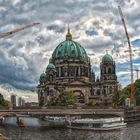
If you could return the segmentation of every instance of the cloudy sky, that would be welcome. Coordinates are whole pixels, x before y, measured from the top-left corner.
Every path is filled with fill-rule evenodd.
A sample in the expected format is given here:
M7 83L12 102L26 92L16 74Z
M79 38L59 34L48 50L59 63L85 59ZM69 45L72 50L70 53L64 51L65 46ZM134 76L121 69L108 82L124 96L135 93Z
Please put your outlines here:
M47 65L52 53L55 48L61 41L65 40L65 35L67 31L67 24L70 23L71 32L73 36L73 40L77 41L84 47L88 54L91 59L91 63L93 67L94 67L98 77L99 71L99 66L101 59L105 53L106 49L111 54L116 62L117 74L119 83L124 86L130 83L129 60L129 55L127 43L119 13L117 8L119 4L122 9L125 19L131 42L132 46L133 56L133 60L134 68L140 69L140 25L139 27L140 20L140 16L139 12L140 6L140 0L60 0L0 0L0 34L7 32L31 23L36 22L40 22L41 24L17 33L13 36L8 37L0 40L0 85L4 85L4 84L12 86L18 89L29 90L35 90L38 83L39 76L45 69ZM136 79L136 73L134 70L134 79Z

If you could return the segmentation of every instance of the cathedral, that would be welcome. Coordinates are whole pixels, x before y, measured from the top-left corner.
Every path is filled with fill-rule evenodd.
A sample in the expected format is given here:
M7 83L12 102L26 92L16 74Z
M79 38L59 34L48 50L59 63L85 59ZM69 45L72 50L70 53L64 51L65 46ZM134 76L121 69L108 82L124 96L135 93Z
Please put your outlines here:
M101 61L100 66L100 78L94 78L96 77L95 73L91 67L90 59L87 54L84 48L78 43L74 41L73 40L70 31L69 27L66 36L66 40L60 43L54 50L52 56L49 61L49 63L47 67L45 72L41 74L37 88L38 90L38 95L39 105L42 106L46 104L50 99L53 96L58 93L60 93L64 91L71 91L77 96L79 103L83 104L98 105L112 105L113 101L113 97L117 90L118 86L115 66L115 62L113 60L112 56L107 53L104 55Z

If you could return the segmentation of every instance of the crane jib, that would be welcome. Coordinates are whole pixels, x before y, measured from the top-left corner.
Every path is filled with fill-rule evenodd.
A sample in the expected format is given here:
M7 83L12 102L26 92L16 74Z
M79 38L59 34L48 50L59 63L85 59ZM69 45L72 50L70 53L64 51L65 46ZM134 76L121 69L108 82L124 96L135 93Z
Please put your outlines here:
M23 30L28 28L41 24L39 23L33 23L28 25L27 25L20 28L18 28L12 31L5 33L4 32L1 36L0 34L0 39L4 38L11 35L15 33Z

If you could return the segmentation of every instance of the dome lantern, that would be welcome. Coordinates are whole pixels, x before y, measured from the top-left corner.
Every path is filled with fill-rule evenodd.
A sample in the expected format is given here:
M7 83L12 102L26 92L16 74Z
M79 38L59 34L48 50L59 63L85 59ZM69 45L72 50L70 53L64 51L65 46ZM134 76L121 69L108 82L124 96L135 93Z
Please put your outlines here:
M69 23L68 25L68 31L66 35L66 40L72 40L72 36L70 32Z

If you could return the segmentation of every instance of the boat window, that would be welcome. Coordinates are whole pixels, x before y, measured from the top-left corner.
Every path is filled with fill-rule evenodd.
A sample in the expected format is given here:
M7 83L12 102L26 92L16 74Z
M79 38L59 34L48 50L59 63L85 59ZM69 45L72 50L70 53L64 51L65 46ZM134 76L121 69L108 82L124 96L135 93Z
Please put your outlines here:
M96 128L101 127L103 125L100 123L95 123L91 125L93 126L91 127Z
M72 126L78 127L82 127L86 126L87 128L88 124L86 123L72 123Z

